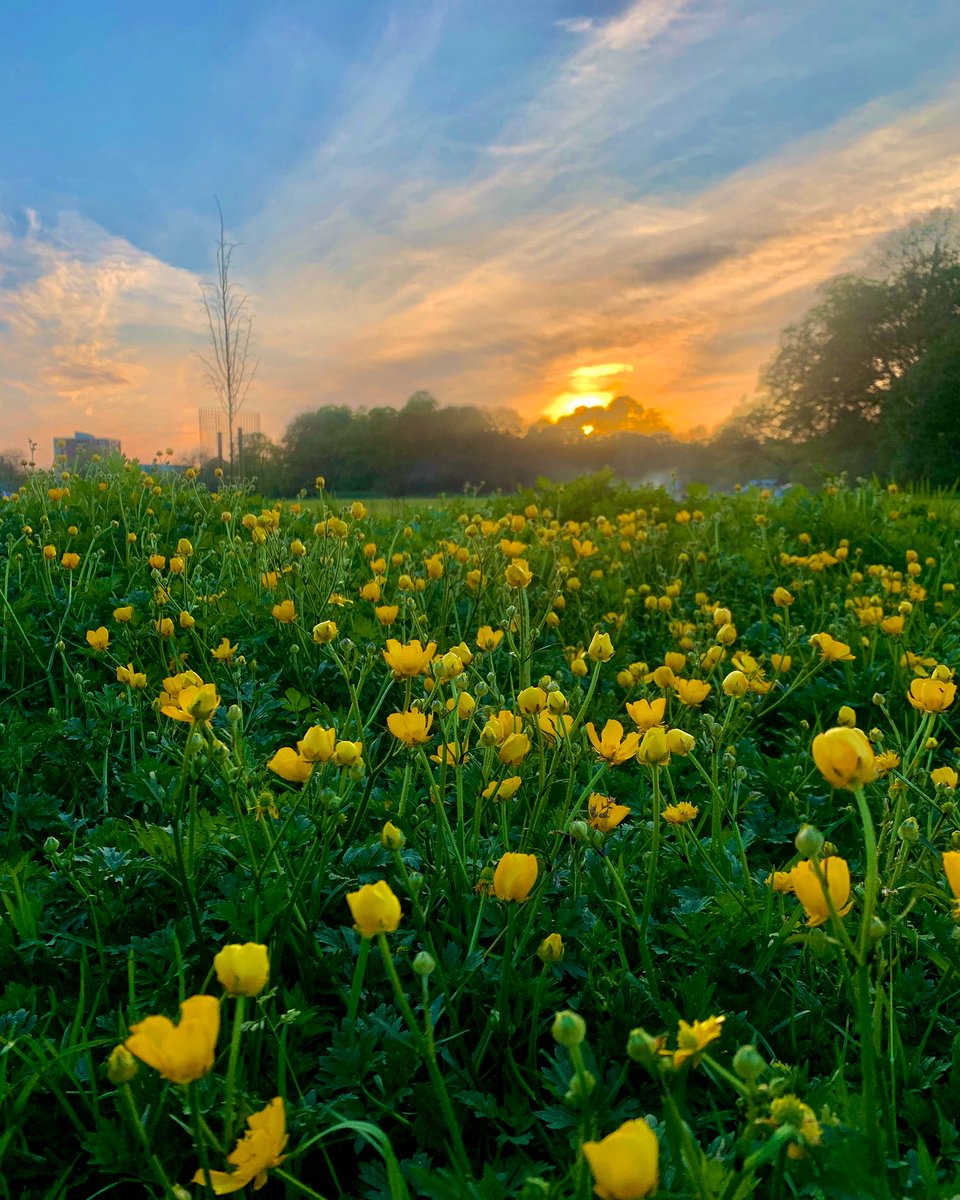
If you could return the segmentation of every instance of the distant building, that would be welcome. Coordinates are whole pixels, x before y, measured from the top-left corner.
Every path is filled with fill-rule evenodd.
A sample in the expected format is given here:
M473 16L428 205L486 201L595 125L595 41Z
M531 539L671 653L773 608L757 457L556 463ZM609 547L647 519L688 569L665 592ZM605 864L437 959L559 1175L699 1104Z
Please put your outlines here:
M65 457L68 465L74 467L82 462L89 461L93 455L105 456L120 452L121 447L118 439L97 437L88 433L76 431L72 437L58 437L53 439L53 448L54 462L59 457Z

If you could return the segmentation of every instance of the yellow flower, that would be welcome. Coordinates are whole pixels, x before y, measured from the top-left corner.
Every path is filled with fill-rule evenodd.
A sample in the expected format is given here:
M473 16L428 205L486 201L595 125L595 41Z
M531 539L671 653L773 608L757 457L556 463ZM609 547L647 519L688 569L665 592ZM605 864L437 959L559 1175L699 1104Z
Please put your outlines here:
M819 650L823 661L831 662L840 661L852 661L854 657L850 650L850 646L835 639L827 633L819 633L811 636L808 641Z
M292 783L303 783L309 779L313 770L313 763L307 760L290 747L284 747L278 750L267 765L269 769L285 780Z
M931 781L935 786L942 786L950 790L956 789L959 777L957 771L947 765L933 770L930 774Z
M134 613L134 609L132 605L118 607L113 610L113 619L119 623L127 623L132 620Z
M147 677L145 673L135 671L131 662L127 667L118 666L116 672L117 681L137 690L141 690L145 688L147 684Z
M412 678L428 672L437 647L435 642L429 642L424 648L418 639L402 645L397 639L389 638L387 642L387 648L382 653L387 664L398 678Z
M499 900L522 902L526 900L537 879L538 871L538 863L535 855L507 852L500 859L494 872L493 881L494 893Z
M221 701L214 684L191 683L178 687L172 697L168 685L176 680L164 680L165 692L161 699L168 698L170 702L161 705L161 713L178 721L189 723L206 722L213 716ZM185 676L179 676L174 679L181 679Z
M285 599L272 607L272 615L278 622L286 624L291 623L296 619L296 613L294 602L289 599Z
M56 558L57 552L56 546L52 544L48 544L43 547L42 552L43 558L48 561L51 561Z
M673 686L680 702L686 706L693 707L701 705L711 691L711 685L702 680L678 678L674 680Z
M785 673L791 669L792 663L792 656L778 653L771 653L770 658L771 664L776 674Z
M781 1128L785 1125L792 1126L796 1133L797 1140L787 1146L787 1155L792 1159L800 1159L806 1156L806 1146L816 1146L821 1143L822 1133L820 1125L812 1109L792 1094L776 1098L771 1102L769 1123Z
M812 752L817 767L833 787L852 789L871 781L876 777L875 759L874 752L865 734L857 728L836 726L816 736L813 741Z
M676 1069L690 1059L695 1059L705 1047L721 1036L723 1023L726 1018L722 1015L709 1017L704 1021L694 1021L692 1025L681 1019L678 1026L677 1048L673 1053L673 1064Z
M102 626L94 630L87 630L85 636L88 644L95 652L102 652L106 650L109 644L109 633L106 627Z
M229 1172L214 1170L205 1172L200 1168L191 1181L196 1184L206 1185L209 1173L209 1183L217 1196L237 1192L252 1182L254 1191L262 1188L267 1181L267 1170L280 1166L284 1160L282 1152L288 1142L283 1098L277 1096L259 1112L247 1118L247 1130L227 1159L234 1169Z
M265 987L269 977L269 962L267 946L256 943L230 944L222 948L214 958L214 967L219 981L230 996L255 996Z
M607 721L599 738L593 722L587 723L586 730L590 741L598 756L612 765L619 765L635 755L639 746L639 734L633 732L624 736L623 726L619 721L611 719Z
M429 740L433 717L418 710L412 710L399 713L390 714L387 718L387 726L393 736L409 747L424 744Z
M610 797L597 793L591 793L588 802L589 824L591 828L603 832L607 832L615 828L630 814L631 810L628 806L618 804Z
M807 914L807 922L811 927L823 924L830 917L830 905L827 900L827 893L838 916L844 916L852 905L850 898L851 885L848 864L844 859L832 856L820 862L820 869L827 889L816 876L811 860L803 860L794 867L790 873L794 891Z
M742 697L750 688L750 682L744 672L740 670L733 670L726 675L722 682L722 689L725 694L730 697Z
M550 745L555 745L558 736L567 736L573 725L573 717L566 713L556 713L545 710L538 715L538 725L544 737ZM551 698L555 695L560 693L551 693Z
M148 557L148 564L152 570L162 571L166 565L166 559L164 555L155 554Z
M64 568L68 570L73 570L80 564L80 556L73 552L64 552L61 558L61 563Z
M668 806L662 812L662 818L668 823L674 825L680 825L689 823L696 819L699 814L699 808L686 801L682 801Z
M336 638L338 631L338 626L333 620L326 620L314 625L312 632L312 638L315 644L323 645L331 642Z
M538 686L532 686L521 690L517 697L517 705L521 713L531 715L539 714L547 705L547 693Z
M794 596L784 587L778 585L773 594L773 602L776 607L788 607L794 603Z
M639 732L643 733L663 722L666 708L666 698L662 697L650 702L645 699L641 699L627 704L626 709L628 714L635 724Z
M776 871L767 876L765 881L766 885L772 887L773 891L780 894L792 894L794 890L792 872Z
M187 999L180 1005L180 1022L175 1026L166 1016L150 1016L131 1027L131 1034L124 1043L129 1052L158 1071L163 1078L178 1084L185 1084L199 1079L210 1071L214 1063L214 1052L219 1031L220 1007L215 996L197 995Z
M172 638L175 631L172 619L168 617L164 617L155 622L155 628L161 637L167 639Z
M587 655L592 661L605 663L613 657L614 649L609 633L595 632L587 649Z
M306 733L303 738L297 744L297 750L300 756L309 763L327 763L334 755L336 744L336 730L332 728L326 728L319 725L313 725Z
M381 932L392 933L397 929L402 915L400 902L385 881L381 880L374 884L366 884L356 892L348 893L346 899L355 922L354 929L365 937L372 937Z
M590 1141L583 1143L582 1150L588 1162L595 1181L594 1192L603 1200L641 1200L656 1193L659 1183L659 1145L656 1135L644 1119L629 1120L601 1141Z
M374 614L381 625L387 626L392 624L396 621L399 611L398 605L386 605L384 606L375 607Z
M943 867L952 893L955 899L960 900L960 851L951 850L943 853Z
M211 655L217 660L226 663L227 665L231 664L238 648L236 645L231 645L228 637L223 637L219 646L211 650Z
M925 713L941 713L951 706L956 696L957 687L955 683L931 677L914 679L910 686L907 699L914 708Z
M510 588L519 589L528 587L533 577L527 561L521 558L516 558L509 563L504 572L504 580Z
M520 776L509 776L500 781L491 782L482 792L483 798L504 801L511 799L515 796L521 785L522 780Z
M541 961L548 965L558 963L564 956L565 948L560 934L555 932L544 938L537 950L537 954Z
M646 765L654 766L668 763L671 756L671 751L666 732L661 726L652 726L645 731L637 749L637 760Z
M477 633L476 643L479 649L487 652L491 652L497 649L504 636L504 630L494 630L489 626L482 626Z
M362 741L339 740L335 745L332 760L337 767L351 767L361 761L362 757L363 745Z

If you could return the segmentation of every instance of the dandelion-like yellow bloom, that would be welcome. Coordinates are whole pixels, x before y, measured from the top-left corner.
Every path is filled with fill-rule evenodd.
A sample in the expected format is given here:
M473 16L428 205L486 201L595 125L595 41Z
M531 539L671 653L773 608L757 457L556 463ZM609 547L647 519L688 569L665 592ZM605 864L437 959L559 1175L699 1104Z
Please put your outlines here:
M695 1060L701 1051L721 1036L724 1015L710 1017L703 1021L695 1021L691 1024L681 1019L678 1026L677 1049L672 1054L674 1067L678 1068L690 1059Z
M699 808L684 800L675 804L667 806L661 813L662 818L669 824L680 825L689 823L696 819L699 814Z

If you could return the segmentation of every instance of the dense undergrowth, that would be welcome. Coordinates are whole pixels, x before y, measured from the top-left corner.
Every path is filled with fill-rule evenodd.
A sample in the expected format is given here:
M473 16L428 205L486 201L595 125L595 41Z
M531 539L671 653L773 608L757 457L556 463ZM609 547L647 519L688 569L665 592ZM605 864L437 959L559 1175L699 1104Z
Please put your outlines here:
M953 498L869 487L689 497L685 509L661 492L615 491L607 479L496 500L459 499L396 523L319 499L274 505L120 462L35 477L0 509L0 982L0 1196L205 1195L203 1170L221 1191L265 1182L267 1196L484 1198L667 1197L951 1197L960 1186L960 962L953 666L958 662L957 527Z

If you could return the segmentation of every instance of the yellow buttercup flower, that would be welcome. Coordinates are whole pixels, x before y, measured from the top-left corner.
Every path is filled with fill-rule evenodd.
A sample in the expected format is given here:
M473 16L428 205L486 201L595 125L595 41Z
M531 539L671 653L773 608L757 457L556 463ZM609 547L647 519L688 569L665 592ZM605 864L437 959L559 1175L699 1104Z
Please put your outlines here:
M231 664L238 648L236 645L232 645L227 637L223 637L218 647L211 650L211 654L215 659L228 665Z
M395 622L399 613L399 607L396 605L375 606L374 614L381 625L388 626Z
M482 795L484 799L495 799L499 801L505 801L511 799L515 796L521 785L522 780L520 776L511 776L499 781L492 782L483 790Z
M264 989L269 977L269 962L267 946L256 943L230 944L222 948L214 958L214 967L219 981L230 996L255 996Z
M603 1200L642 1200L656 1193L659 1183L659 1144L655 1134L645 1120L628 1120L603 1140L583 1142L582 1148L595 1180L594 1192Z
M952 682L931 677L914 679L911 683L907 699L914 708L925 713L941 713L951 706L956 696L957 686Z
M217 998L206 995L197 995L187 999L180 1005L180 1022L175 1026L166 1016L151 1016L131 1026L131 1034L124 1043L130 1053L158 1071L163 1078L178 1084L184 1084L200 1079L213 1068L215 1047L219 1031L220 1007Z
M662 723L664 719L666 707L666 698L662 697L651 701L641 699L627 704L625 709L640 733L644 733L648 730Z
M169 685L186 676L178 676L164 681L165 692L160 701L166 698L169 702L161 704L161 712L165 715L181 722L192 723L208 722L219 706L220 698L214 684L204 684L200 682L189 682L177 688L171 696ZM194 675L190 672L185 674Z
M106 650L109 644L109 632L103 625L95 630L87 630L85 636L88 645L96 652L102 652Z
M412 710L399 713L390 714L387 718L387 726L393 736L409 747L425 744L430 738L430 731L433 721L433 716L418 710Z
M521 558L515 558L509 563L504 572L504 579L509 588L520 589L528 587L533 577L527 561Z
M293 749L289 747L283 747L277 751L267 765L269 769L288 782L295 783L302 783L307 781L310 777L314 768L313 762L307 760Z
M392 933L397 929L402 915L400 902L385 881L381 880L373 884L366 884L356 892L348 893L346 899L355 923L354 929L365 937L372 937L381 932Z
M476 643L479 649L486 652L491 652L497 649L504 636L504 630L494 630L489 626L482 626L477 633Z
M498 759L507 766L518 766L529 752L531 747L530 739L525 733L510 733L503 740L498 749Z
M951 790L955 790L960 779L956 770L948 766L944 766L931 771L930 776L931 781L935 786L941 786Z
M116 670L117 681L126 685L136 690L141 690L145 688L147 684L147 677L145 673L135 671L132 663L128 663L127 667L118 666Z
M337 741L336 730L318 725L313 725L306 733L303 738L297 744L297 751L302 758L309 763L326 763L333 758Z
M672 1052L673 1064L676 1069L691 1059L695 1060L701 1051L721 1036L724 1015L710 1017L703 1021L695 1021L691 1024L681 1019L678 1026L677 1049Z
M623 726L619 721L612 719L607 721L599 737L592 722L586 724L588 737L599 758L607 761L611 765L619 765L636 755L640 741L639 734L634 732L624 735Z
M292 623L296 618L296 612L294 602L290 599L285 599L272 607L272 615L278 622L283 624Z
M267 1181L267 1170L278 1167L285 1161L282 1153L288 1141L285 1123L284 1100L278 1095L265 1108L247 1118L247 1130L227 1159L234 1169L230 1172L198 1169L193 1178L192 1183L207 1186L209 1173L209 1184L217 1196L236 1192L252 1183L255 1191L263 1187Z
M538 863L535 855L507 852L500 859L494 872L493 881L494 893L499 900L522 902L526 900L537 879L538 871Z
M613 657L614 649L609 633L595 632L587 649L587 655L592 661L605 663Z
M830 662L843 661L852 661L854 657L850 650L850 646L835 639L827 633L812 634L809 640L810 644L816 647L820 652L822 660Z
M850 898L851 885L848 863L843 859L832 855L820 862L820 871L823 877L823 883L818 879L811 860L803 860L794 867L790 873L793 890L807 914L807 924L812 927L825 923L830 915L830 903L841 918L847 913L852 905Z
M429 672L431 663L437 647L435 642L429 642L426 646L422 646L419 640L414 640L407 644L402 644L396 639L390 638L387 642L387 647L383 652L384 659L397 678L413 678Z
M943 867L952 893L955 899L960 900L960 851L951 850L943 853Z
M674 681L673 686L680 702L686 706L691 707L699 706L707 697L712 689L710 684L700 680L677 677Z
M812 752L817 767L832 786L851 789L876 779L875 754L864 732L854 727L836 726L816 736L813 741Z
M134 613L134 609L132 605L128 605L119 607L113 610L113 619L119 623L127 623L132 620Z
M604 833L616 828L630 814L631 810L628 806L618 804L610 797L597 793L591 793L588 802L589 826Z

